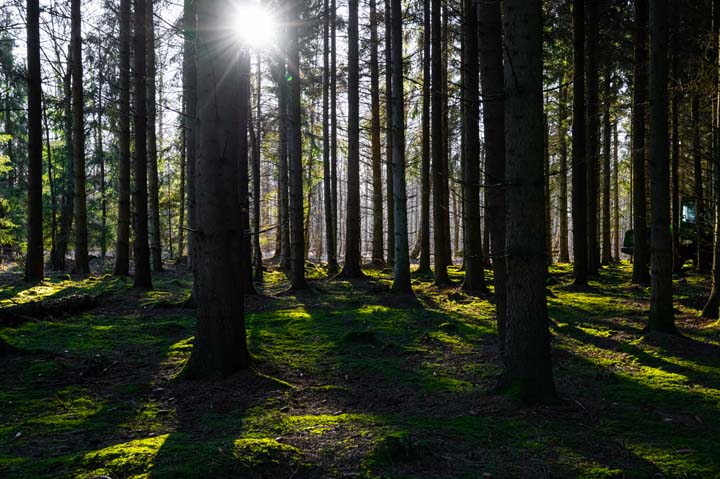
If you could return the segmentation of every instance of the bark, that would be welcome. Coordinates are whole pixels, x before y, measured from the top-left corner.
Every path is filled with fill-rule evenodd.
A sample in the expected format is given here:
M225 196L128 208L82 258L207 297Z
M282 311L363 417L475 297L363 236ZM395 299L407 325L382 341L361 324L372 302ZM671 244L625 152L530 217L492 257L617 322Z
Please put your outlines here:
M373 191L372 195L373 212L372 235L372 254L371 259L373 264L378 265L384 264L384 243L383 238L384 234L382 180L382 166L380 136L380 106L379 83L378 50L379 43L377 30L378 16L376 5L376 0L370 0L370 71L371 93L371 148L372 182Z
M500 347L503 348L506 326L506 300L505 225L506 206L505 189L505 126L502 31L500 0L479 2L479 44L483 105L483 120L486 172L485 179L487 190L486 194L487 202L486 213L489 217L490 236L496 310Z
M278 153L278 184L279 214L280 242L280 268L285 271L289 271L291 266L290 241L290 223L288 178L288 90L286 76L286 71L284 59L280 58L277 66L276 77L278 88L278 128L279 132Z
M583 286L587 285L588 265L588 246L587 237L588 233L587 208L587 169L585 143L585 27L584 0L574 0L573 23L573 44L574 76L572 142L572 213L573 235L574 273L574 285Z
M152 271L159 272L163 271L161 242L159 196L158 159L156 124L156 100L155 89L156 67L155 42L153 7L154 0L146 0L146 46L147 112L147 144L148 178L149 222L149 235Z
M425 275L432 274L430 263L430 197L431 191L430 168L430 114L431 92L431 80L430 71L431 67L430 46L431 33L430 0L423 0L423 74L422 97L422 142L421 175L421 201L420 224L420 254L418 274Z
M568 157L567 146L566 128L567 110L567 87L565 84L566 79L563 74L560 79L558 114L558 149L560 166L559 177L559 256L558 261L561 263L567 263L570 261L568 240L569 236L568 217L568 168L567 161Z
M395 228L394 203L395 198L392 160L393 156L392 113L392 103L391 99L392 85L391 71L392 55L392 43L391 6L390 0L385 0L385 57L386 69L385 73L386 107L386 176L388 223L388 248L387 265L393 265L394 261L395 239L394 232Z
M598 48L599 14L599 1L592 1L588 3L587 34L587 70L586 74L587 90L587 135L586 139L587 185L587 236L588 270L590 274L597 274L600 264L599 237L599 223L598 219L600 191L599 184L600 171L599 166L599 140L600 132L598 83L599 85Z
M392 50L392 87L391 94L392 102L393 168L395 221L394 222L395 249L394 260L394 271L392 291L399 293L412 293L408 245L407 197L406 195L404 117L403 60L402 0L391 0Z
M305 245L303 215L304 214L303 197L302 134L301 96L299 63L300 59L299 50L299 38L300 0L295 0L290 3L292 21L288 29L289 37L288 68L288 75L290 79L289 116L290 127L289 144L289 203L290 225L291 286L293 290L307 289L307 283L305 277Z
M244 304L243 283L237 279L243 275L241 254L236 251L242 241L239 188L239 163L236 155L240 148L241 137L238 132L246 131L247 125L242 125L240 111L247 102L238 86L241 82L235 48L216 48L229 40L223 29L227 15L222 14L232 8L231 1L197 0L197 42L198 51L207 52L197 57L197 190L196 233L194 237L194 274L197 303L197 331L192 352L184 372L188 378L203 378L229 375L250 365L250 356L247 349L243 308ZM209 171L214 174L202 174Z
M695 94L692 99L691 108L692 152L694 168L694 193L696 205L696 243L697 247L696 264L696 268L703 273L709 271L707 249L705 246L707 238L707 226L705 222L706 214L706 207L704 197L703 171L699 114L699 95Z
M338 203L337 178L337 78L336 70L337 66L336 4L336 0L331 0L330 9L330 47L331 51L330 60L330 127L331 131L330 152L331 203L332 215L332 244L328 243L328 274L336 274L339 270L339 266L337 261Z
M611 145L611 128L610 109L612 100L610 84L611 82L611 65L609 61L606 61L604 72L603 115L603 135L602 158L603 162L602 169L602 253L601 258L602 264L610 264L613 260L611 250L611 217L610 212L611 174L610 167Z
M336 241L333 219L333 200L332 193L330 131L330 65L330 23L333 18L328 0L324 0L323 39L323 196L326 246L328 259L328 274L333 274L337 269L336 258L332 258L335 262L331 272L331 253L336 251L335 241Z
M238 155L239 169L238 173L240 197L240 209L239 213L241 221L242 234L240 252L242 264L242 272L241 279L244 283L243 288L244 293L250 295L257 294L253 282L250 219L249 188L249 156L250 152L248 137L251 115L250 80L251 70L249 54L247 49L242 49L239 55L238 63L240 83L238 84L239 94L244 100L239 109L239 122L242 128L238 131L239 137L239 146Z
M649 161L651 176L651 267L652 271L651 278L650 314L647 330L676 333L673 310L672 271L673 266L672 255L671 217L670 208L668 110L668 37L667 0L650 0L650 54L649 77L650 121Z
M194 246L194 236L192 232L195 228L196 212L196 162L197 140L196 134L197 114L197 67L196 50L197 46L196 37L197 25L196 0L185 0L184 29L183 84L183 90L186 112L185 122L186 148L187 194L187 220L189 232L188 237L188 263L191 269L194 267L192 250Z
M672 234L673 256L673 272L681 274L684 261L680 253L680 210L681 206L680 199L681 194L680 189L679 164L680 166L680 144L678 119L679 121L680 90L679 75L680 77L679 64L678 32L679 23L680 9L677 3L673 1L672 52L672 77L674 81L672 99L672 132L671 141L672 149L671 153L672 161L671 169L672 179Z
M152 288L152 283L150 269L150 254L148 240L147 141L147 101L146 94L147 90L146 73L146 18L146 0L135 0L134 23L134 66L133 70L135 87L134 110L133 114L135 129L135 153L134 164L135 214L134 231L135 235L134 246L135 271L134 288Z
M362 277L364 275L361 269L361 236L359 154L359 81L358 0L349 0L348 46L348 142L346 236L345 261L343 267L342 276L350 278Z
M633 283L644 285L651 283L648 269L649 259L647 220L646 176L645 131L645 106L647 95L647 46L647 0L636 0L635 5L634 63L633 84L632 144L633 182Z
M82 78L83 67L82 62L81 9L80 0L72 0L71 7L72 89L72 116L74 167L74 181L75 199L74 203L75 215L75 259L74 272L85 274L90 272L88 249L87 209L85 159L84 101Z
M620 261L620 245L622 234L620 227L619 185L619 171L618 152L619 144L618 137L617 120L615 120L612 125L613 133L613 193L614 195L613 220L615 235L613 246L613 255L616 261Z
M119 132L118 141L118 216L117 220L115 261L113 273L118 276L129 276L130 215L130 90L130 0L121 0L119 14L119 107L118 128ZM188 47L186 39L185 63L187 63ZM186 138L192 141L192 137L186 132ZM189 13L186 5L186 23ZM187 92L184 99L187 105Z
M545 246L545 229L543 209L543 105L542 82L542 17L540 0L504 0L503 5L503 21L507 61L504 68L505 88L507 183L507 328L504 352L504 366L499 389L512 394L529 403L547 402L555 399L550 348L549 320L547 312L545 280L547 273Z
M255 102L256 113L255 117L256 124L254 136L252 172L253 178L253 229L252 236L253 240L254 268L254 279L259 282L263 282L263 257L260 242L261 220L261 162L263 133L262 116L262 69L261 56L258 54L257 63L257 76ZM251 121L250 126L253 126Z
M466 21L463 27L463 64L464 70L462 90L463 98L464 162L463 177L463 245L465 275L463 289L467 291L480 291L485 289L484 266L482 250L482 242L480 200L480 145L478 121L479 117L479 79L477 21ZM476 0L464 0L464 18L476 20L478 14Z
M44 272L43 235L42 189L42 83L40 63L40 38L39 19L40 13L39 0L27 0L27 62L28 108L27 127L28 139L28 197L27 222L28 226L27 249L24 280L33 284L43 280Z
M543 182L544 186L544 205L546 232L545 236L547 264L550 265L553 263L552 238L552 220L551 209L550 172L549 130L547 114L545 112L543 119L543 137L544 135L543 150L544 178Z
M106 190L106 172L102 133L102 126L103 120L102 116L103 108L103 87L104 80L101 72L98 79L98 85L95 129L96 145L96 160L100 168L100 197L101 219L100 244L103 267L107 252L107 213ZM99 57L102 58L102 53Z

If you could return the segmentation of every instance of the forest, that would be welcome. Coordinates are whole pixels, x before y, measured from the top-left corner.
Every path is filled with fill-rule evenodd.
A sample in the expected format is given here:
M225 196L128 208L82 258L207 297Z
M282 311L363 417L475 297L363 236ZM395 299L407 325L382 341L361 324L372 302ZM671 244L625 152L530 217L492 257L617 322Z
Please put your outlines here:
M720 0L0 0L0 477L106 479L246 478L251 479L720 478Z

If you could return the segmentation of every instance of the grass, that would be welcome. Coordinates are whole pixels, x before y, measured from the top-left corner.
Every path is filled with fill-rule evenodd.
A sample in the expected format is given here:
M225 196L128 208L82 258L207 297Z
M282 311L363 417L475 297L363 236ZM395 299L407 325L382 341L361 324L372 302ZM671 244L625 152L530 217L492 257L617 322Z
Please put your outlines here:
M376 286L390 283L387 271L369 269L367 281L325 280L322 268L313 268L313 290L283 295L288 283L278 271L267 272L260 296L247 298L248 339L257 369L217 382L189 382L175 378L192 351L194 327L193 311L181 308L190 291L190 276L178 270L156 276L154 292L135 292L130 283L107 276L78 280L56 277L31 288L7 280L0 287L2 305L84 292L100 297L100 307L78 316L0 329L0 335L23 353L0 357L0 477L155 478L205 477L296 478L574 477L591 478L649 477L720 478L720 458L714 438L720 436L720 337L718 326L697 317L709 285L707 279L695 275L676 282L677 321L684 338L642 334L649 298L648 291L629 285L630 265L623 264L604 269L584 292L570 289L571 271L568 265L552 266L548 290L556 384L562 400L554 406L529 408L490 393L500 370L491 293L472 297L455 288L437 288L426 278L413 278L417 299L397 298ZM452 268L451 277L459 281L463 273Z

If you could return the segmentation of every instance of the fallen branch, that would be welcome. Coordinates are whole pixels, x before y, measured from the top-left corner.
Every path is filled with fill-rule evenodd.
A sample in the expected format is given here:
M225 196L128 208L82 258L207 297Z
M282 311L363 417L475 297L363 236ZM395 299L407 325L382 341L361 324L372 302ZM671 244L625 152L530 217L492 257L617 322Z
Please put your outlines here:
M98 306L97 297L85 294L75 294L60 298L22 303L11 306L0 308L0 325L7 326L16 326L28 321L36 321L53 320L58 319L92 309Z

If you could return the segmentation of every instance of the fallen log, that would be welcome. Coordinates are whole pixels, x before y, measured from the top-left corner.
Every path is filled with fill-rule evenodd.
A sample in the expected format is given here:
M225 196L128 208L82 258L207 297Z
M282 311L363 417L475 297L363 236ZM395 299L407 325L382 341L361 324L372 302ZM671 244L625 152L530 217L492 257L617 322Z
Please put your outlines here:
M0 308L0 325L5 326L16 326L28 321L40 321L61 319L65 317L92 309L98 306L98 302L96 297L88 294L74 294L63 297L38 301L33 301Z

